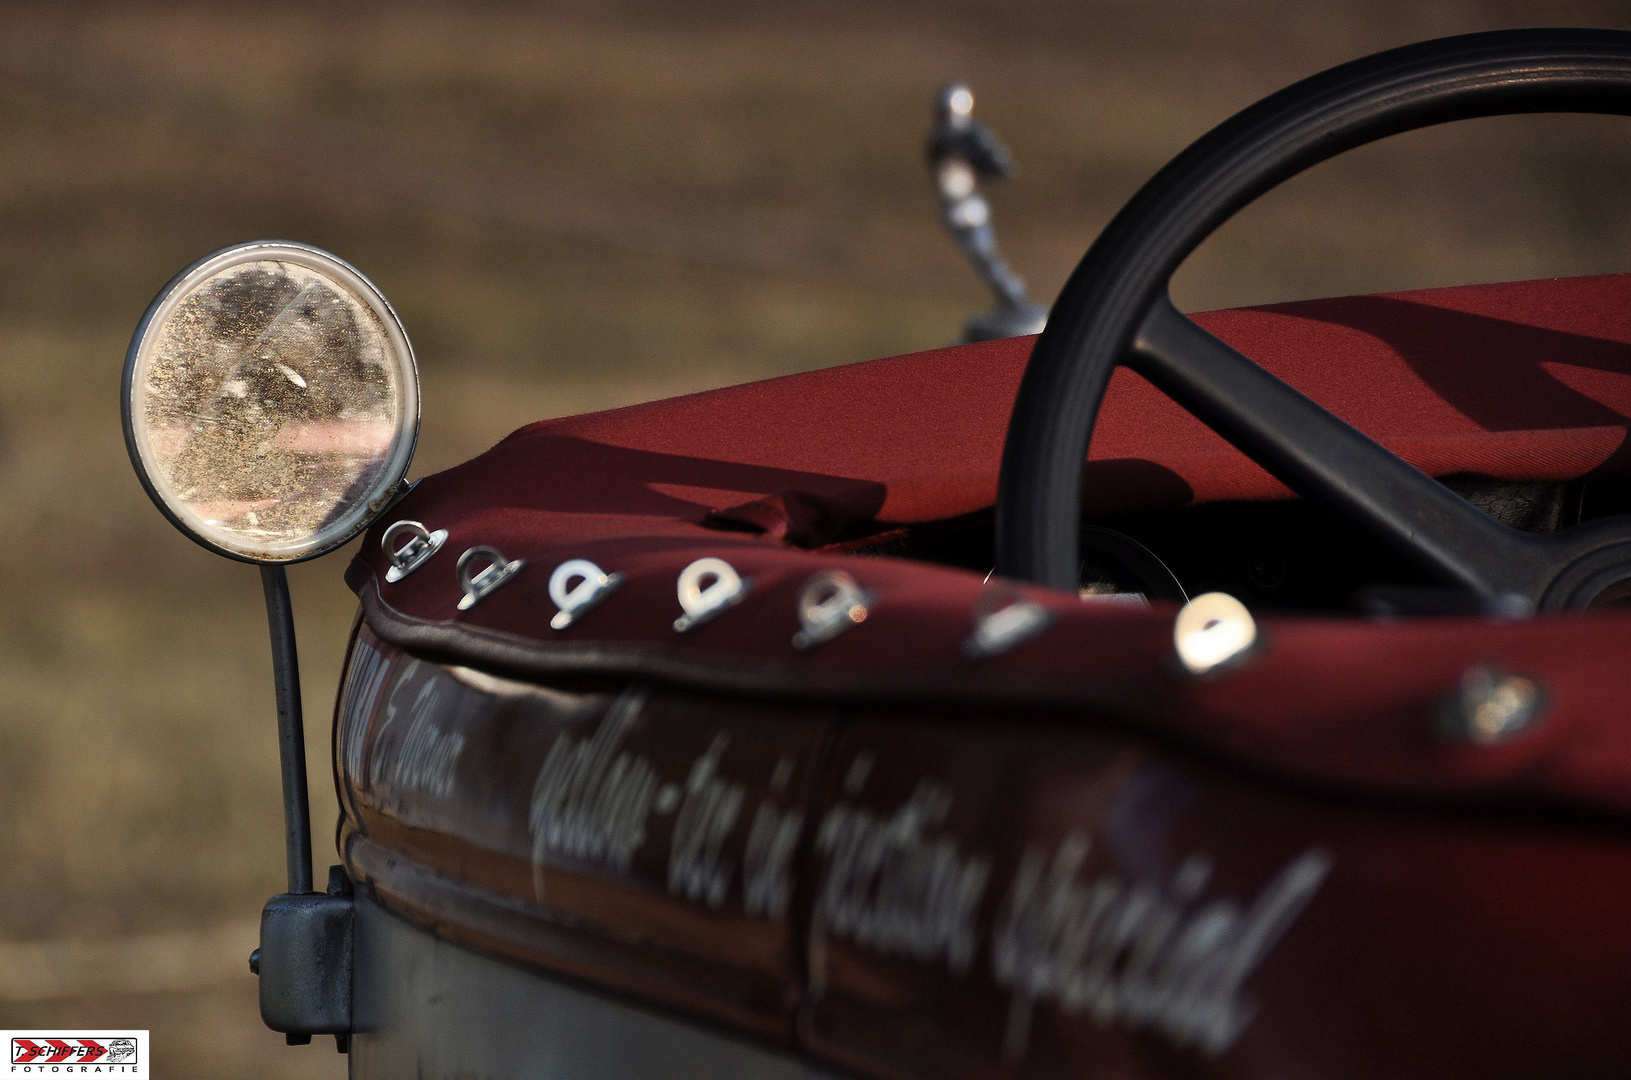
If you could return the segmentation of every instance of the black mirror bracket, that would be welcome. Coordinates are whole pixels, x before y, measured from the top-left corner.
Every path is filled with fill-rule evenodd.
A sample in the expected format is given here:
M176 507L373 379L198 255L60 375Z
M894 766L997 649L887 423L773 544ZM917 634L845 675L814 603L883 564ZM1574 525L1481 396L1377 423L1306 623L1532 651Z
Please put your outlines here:
M331 866L327 893L284 893L270 898L261 913L260 946L250 958L251 970L259 976L261 1018L270 1029L285 1033L288 1045L309 1044L314 1034L333 1034L339 1052L348 1053L352 1022L351 1005L354 905L349 882L341 866Z
M327 892L314 893L309 800L298 660L291 599L285 568L279 564L261 565L273 661L285 830L288 892L270 898L261 915L260 946L250 958L251 970L259 976L261 1014L269 1029L285 1033L289 1045L310 1043L313 1034L334 1034L341 1053L349 1050L353 903L350 885L341 866L331 867Z
M312 858L309 801L299 669L291 599L285 568L280 564L263 564L260 568L269 626L274 676L285 831L288 890L291 894L312 893Z

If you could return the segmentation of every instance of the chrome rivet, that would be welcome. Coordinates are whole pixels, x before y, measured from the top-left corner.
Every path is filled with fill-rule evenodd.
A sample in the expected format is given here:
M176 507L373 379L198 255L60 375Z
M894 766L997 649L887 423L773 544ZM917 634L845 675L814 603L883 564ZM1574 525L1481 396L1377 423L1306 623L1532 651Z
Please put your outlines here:
M381 545L390 564L385 577L388 583L398 582L416 570L441 549L450 534L444 529L429 531L420 521L400 520L388 527L381 537ZM407 542L400 547L393 545L393 539L403 533L412 533Z
M1039 634L1054 622L1055 616L1046 608L1005 588L984 592L974 606L974 629L963 645L964 654L973 659L982 659L1002 654Z
M1503 672L1484 664L1476 664L1466 669L1456 690L1438 711L1435 725L1441 737L1487 747L1506 740L1532 726L1542 715L1546 702L1545 692L1538 683L1530 679Z
M498 549L488 546L477 546L467 550L461 555L456 568L457 580L464 594L457 606L459 610L468 610L526 566L524 559L508 560ZM470 568L483 560L486 564L480 571L472 574Z
M1227 593L1211 592L1194 597L1181 609L1174 623L1174 643L1179 659L1187 671L1195 675L1203 675L1245 654L1257 641L1257 629L1253 618L1242 602Z
M752 578L744 579L724 559L705 557L694 561L680 573L677 583L677 596L684 613L673 622L673 629L679 633L685 633L705 624L741 601L752 586Z
M578 558L565 561L554 570L549 581L549 594L559 610L551 619L551 627L556 630L565 630L616 591L623 581L622 573L607 574L596 564L590 560ZM569 588L574 579L577 583Z
M801 650L811 649L830 640L867 619L874 595L861 586L852 575L837 569L828 569L817 572L807 580L801 590L797 604L797 613L802 628L791 638L793 646Z

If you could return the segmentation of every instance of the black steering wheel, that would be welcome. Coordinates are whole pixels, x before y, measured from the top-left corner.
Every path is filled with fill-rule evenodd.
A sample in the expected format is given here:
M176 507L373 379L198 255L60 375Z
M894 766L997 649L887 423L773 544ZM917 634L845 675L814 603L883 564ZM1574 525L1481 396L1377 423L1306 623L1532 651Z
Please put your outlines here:
M1603 519L1550 535L1524 533L1500 524L1178 313L1168 295L1169 278L1189 253L1238 210L1288 178L1344 151L1399 132L1474 117L1537 112L1631 114L1631 33L1593 30L1530 30L1473 34L1422 43L1363 58L1303 80L1245 109L1198 140L1154 176L1106 227L1068 280L1028 363L1007 433L997 501L997 570L1005 576L1063 589L1077 589L1080 504L1085 458L1102 396L1115 365L1125 362L1299 494L1334 506L1446 582L1486 600L1519 596L1538 609L1582 608L1631 575L1631 518Z

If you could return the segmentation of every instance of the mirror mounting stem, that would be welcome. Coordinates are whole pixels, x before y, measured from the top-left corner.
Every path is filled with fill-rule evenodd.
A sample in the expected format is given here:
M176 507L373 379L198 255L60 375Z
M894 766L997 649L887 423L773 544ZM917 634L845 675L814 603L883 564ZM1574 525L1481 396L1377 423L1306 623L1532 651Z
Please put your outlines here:
M297 650L291 599L285 568L280 564L263 564L260 568L268 618L274 674L286 842L288 892L292 894L312 893L313 871L307 774Z

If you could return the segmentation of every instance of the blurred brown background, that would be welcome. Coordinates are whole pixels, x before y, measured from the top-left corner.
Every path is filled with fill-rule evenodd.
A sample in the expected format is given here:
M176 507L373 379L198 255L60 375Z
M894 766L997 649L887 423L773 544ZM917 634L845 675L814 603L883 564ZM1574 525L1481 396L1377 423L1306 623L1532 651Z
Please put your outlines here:
M0 1026L153 1027L159 1076L342 1076L331 1039L292 1049L260 1026L246 960L260 903L283 884L274 721L263 613L255 572L211 557L170 530L137 487L121 444L116 388L127 338L153 293L195 256L237 240L276 236L312 242L355 262L392 297L415 341L424 374L424 429L415 475L452 465L529 420L944 344L988 300L941 231L920 155L935 87L965 78L1022 169L992 192L1000 240L1038 298L1047 302L1102 224L1154 169L1213 124L1286 82L1372 50L1439 35L1508 25L1631 25L1625 4L1211 0L818 4L784 3L167 7L0 8L0 867ZM1631 262L1631 131L1618 119L1540 117L1484 121L1402 137L1313 170L1232 221L1179 275L1177 297L1189 309L1355 291L1627 269ZM340 554L295 570L320 868L332 859L327 719L352 611Z

